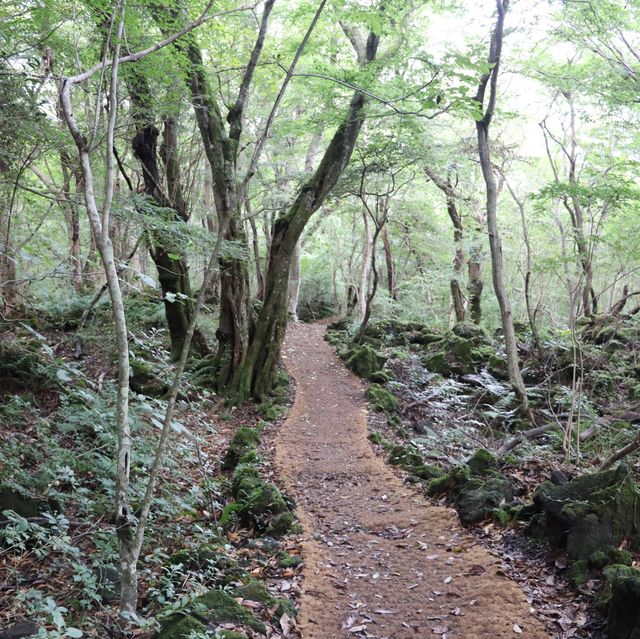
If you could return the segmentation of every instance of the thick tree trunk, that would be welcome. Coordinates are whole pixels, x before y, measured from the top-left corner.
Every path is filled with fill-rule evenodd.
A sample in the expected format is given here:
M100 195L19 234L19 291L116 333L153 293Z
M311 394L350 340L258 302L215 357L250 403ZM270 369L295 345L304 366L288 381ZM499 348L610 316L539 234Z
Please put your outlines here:
M134 154L141 164L145 194L154 206L173 209L175 221L187 223L188 217L186 205L183 199L177 150L177 134L175 121L168 117L164 124L164 137L160 153L164 163L166 178L166 193L163 189L158 163L158 138L160 133L155 125L150 90L147 80L138 70L131 67L125 75L131 99L135 107L134 116L136 132L131 142ZM185 250L163 232L154 230L147 233L147 247L157 270L159 283L162 291L166 318L171 342L171 356L175 362L180 356L193 312L193 299ZM199 353L204 354L208 352L206 341L201 332L196 330L192 344Z
M318 167L311 178L302 186L292 206L276 220L272 237L265 298L245 362L234 377L232 388L239 400L251 395L257 398L264 398L271 389L285 333L287 320L287 301L288 281L292 258L296 244L313 213L318 210L337 182L349 161L365 117L365 95L357 90L352 98L345 118L334 135ZM371 32L367 40L365 63L373 61L377 52L379 37Z

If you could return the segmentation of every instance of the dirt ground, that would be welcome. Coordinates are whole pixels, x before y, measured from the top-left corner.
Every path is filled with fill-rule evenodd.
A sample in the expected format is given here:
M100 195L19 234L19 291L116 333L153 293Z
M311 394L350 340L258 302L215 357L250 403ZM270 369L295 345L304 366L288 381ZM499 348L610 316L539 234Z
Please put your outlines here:
M374 453L367 439L367 415L363 384L343 366L323 339L325 327L321 324L290 324L282 358L296 383L296 397L290 415L279 431L276 443L276 464L290 494L295 498L304 530L303 551L306 566L299 621L303 639L330 639L342 637L363 637L397 639L432 636L447 639L526 637L534 639L552 636L534 616L522 590L501 571L499 560L482 547L458 525L454 511L433 505L396 477Z

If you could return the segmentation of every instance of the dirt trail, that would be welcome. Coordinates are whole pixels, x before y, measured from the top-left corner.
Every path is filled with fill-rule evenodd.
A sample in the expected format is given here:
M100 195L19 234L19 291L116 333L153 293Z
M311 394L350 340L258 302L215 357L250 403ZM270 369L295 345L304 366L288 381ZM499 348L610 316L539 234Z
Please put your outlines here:
M290 325L283 355L287 368L296 380L296 399L289 417L282 427L276 442L276 464L297 504L304 529L305 580L299 620L304 639L325 639L363 637L398 639L446 636L448 639L549 637L542 624L531 615L530 607L518 585L499 574L499 562L460 528L453 511L432 505L397 478L374 453L367 439L367 416L362 383L343 367L323 339L324 325Z

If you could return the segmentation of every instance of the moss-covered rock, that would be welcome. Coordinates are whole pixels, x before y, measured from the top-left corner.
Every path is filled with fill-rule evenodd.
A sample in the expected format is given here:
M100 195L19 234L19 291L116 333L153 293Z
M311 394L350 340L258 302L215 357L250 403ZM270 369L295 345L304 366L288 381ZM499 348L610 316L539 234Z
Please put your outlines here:
M486 333L483 328L471 322L464 321L458 323L451 329L451 333L459 337L470 340L476 344L490 344L490 341Z
M232 591L233 596L252 601L257 602L269 607L275 605L277 600L269 591L262 581L252 580L244 584L237 587Z
M465 462L472 474L484 476L494 473L498 468L498 460L496 456L485 448L480 448Z
M605 569L606 583L605 587L610 593L608 605L608 639L637 639L640 635L640 571L626 566L615 565Z
M278 619L285 613L292 618L296 616L297 611L293 603L286 599L279 599L272 595L263 583L258 581L253 580L243 585L238 587L233 590L233 596L260 603L268 608L275 608L274 613L275 618Z
M587 583L589 570L589 561L585 560L576 560L569 564L566 575L570 583L577 588Z
M399 403L396 397L389 391L381 385L375 383L370 385L365 394L373 409L378 412L391 412L398 407Z
M612 548L617 548L626 540L634 547L638 545L638 512L640 492L627 466L621 463L618 467L603 472L587 473L564 484L555 485L548 481L542 483L534 493L534 503L542 514L542 531L554 545L565 548L570 558L574 560L587 560L596 552L601 550L605 552Z
M50 512L59 510L58 506L53 500L49 501L30 496L25 492L20 491L7 485L0 485L0 519L3 518L2 512L5 510L11 510L23 517L35 517L44 512Z
M252 614L248 609L237 603L233 596L228 593L221 590L210 590L210 591L196 598L194 603L202 605L206 611L204 615L209 623L216 624L231 622L246 626L260 633L266 633L266 626Z
M434 344L440 342L443 338L443 334L424 329L417 334L412 342L418 344L423 345L427 345Z
M513 497L510 482L503 478L495 477L486 481L472 480L466 483L460 490L455 502L461 523L468 526L481 522L491 516Z
M391 447L387 461L392 465L399 466L405 470L412 476L421 480L427 481L440 476L442 472L437 467L424 464L423 458L417 450L410 446L395 445Z
M245 427L240 427L233 436L228 449L223 459L222 467L227 470L233 469L239 462L242 457L248 453L256 449L260 442L260 435L256 429Z
M508 376L508 367L506 358L503 357L495 353L491 353L488 358L487 367L490 373L497 378L502 379L506 379Z
M174 615L167 621L163 623L157 639L188 639L189 635L193 633L200 633L204 635L206 628L202 622L190 615Z
M295 520L295 518L291 512L284 512L283 513L279 513L274 516L269 523L268 527L266 529L265 534L277 538L284 536L290 531Z
M366 345L356 345L348 352L344 363L354 372L361 377L367 379L373 374L381 370L387 359L370 346Z
M261 485L262 481L259 471L253 464L243 463L239 463L233 474L231 482L231 495L237 500L245 499L257 488Z
M504 524L508 518L506 506L513 496L510 482L504 477L498 475L494 470L497 466L497 462L492 454L484 449L479 449L470 459L467 464L455 466L443 476L432 480L427 485L427 493L433 495L446 495L455 507L463 525L473 525L491 517Z
M429 371L446 376L457 375L464 375L477 372L486 365L488 361L495 353L490 341L483 329L471 323L463 322L454 327L438 340L434 342L429 354L423 358L423 363Z
M149 364L145 360L138 358L132 358L130 361L130 369L129 386L133 392L147 396L157 398L165 396L169 390L169 385L160 380Z
M427 493L434 496L444 494L452 496L457 495L460 489L469 481L471 476L470 469L465 465L460 465L454 467L441 477L433 479L427 484Z

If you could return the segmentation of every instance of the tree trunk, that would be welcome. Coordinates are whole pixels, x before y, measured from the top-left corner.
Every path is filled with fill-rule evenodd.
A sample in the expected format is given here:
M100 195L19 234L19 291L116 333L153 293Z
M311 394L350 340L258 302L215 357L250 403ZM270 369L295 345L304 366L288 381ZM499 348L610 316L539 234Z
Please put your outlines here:
M9 211L10 207L4 203L3 210L0 216L0 310L3 317L10 318L18 306L18 293L16 285L16 262L12 245L11 234L11 224L12 218Z
M164 164L166 179L166 193L163 189L158 163L158 138L160 133L155 125L150 88L146 79L139 70L131 66L125 75L130 97L133 103L136 131L131 143L135 157L139 160L143 176L144 192L153 206L174 210L174 221L187 223L188 217L186 205L183 198L177 149L177 134L175 121L168 117L164 123L164 135L160 154ZM147 235L147 247L157 270L159 283L162 291L166 318L171 342L171 357L175 361L179 358L193 312L193 300L186 255L183 248L167 234L157 230L150 230ZM208 352L206 341L201 332L197 330L192 341L194 347L201 355Z
M271 389L285 333L287 320L287 301L288 281L292 258L297 243L307 223L314 212L318 210L339 179L348 163L364 120L365 95L357 90L351 99L346 116L331 140L318 167L311 178L303 185L291 207L276 220L272 237L265 298L245 362L234 377L232 388L238 398L242 399L250 395L259 399L264 398ZM371 32L366 43L365 64L374 61L377 52L379 37Z
M393 256L391 243L388 228L388 223L385 223L382 229L382 237L386 264L387 276L387 283L389 295L393 301L397 301L397 290L396 271Z
M453 268L453 274L450 280L451 303L454 313L456 322L465 321L467 304L461 288L460 283L465 261L465 256L462 244L464 230L461 216L458 211L454 186L451 180L451 176L447 175L446 179L441 177L429 167L425 167L425 172L428 178L445 194L447 211L453 226L454 251Z
M373 249L372 244L372 235L369 224L369 218L366 209L362 209L364 233L363 232L362 259L360 275L360 280L358 288L358 315L357 319L359 323L363 322L365 316L367 303L367 298L369 294L369 287L371 263L371 254Z
M296 243L292 257L289 279L288 304L288 317L293 321L298 322L297 311L301 280L301 239L300 237Z
M482 315L481 299L484 286L481 274L481 267L479 259L480 250L479 247L472 247L468 263L468 280L467 289L469 297L469 303L468 307L471 319L475 324L479 325L481 321Z
M500 311L502 327L505 340L509 378L523 413L528 414L529 409L526 391L519 367L517 346L511 309L506 289L501 243L497 220L498 189L491 162L489 138L489 130L495 107L497 95L497 83L502 45L505 14L508 8L508 0L496 0L498 15L495 27L492 34L489 58L490 69L481 79L476 99L482 108L484 108L484 98L488 84L490 89L488 104L482 118L476 121L479 157L487 195L486 203L488 234L491 253L493 284Z

